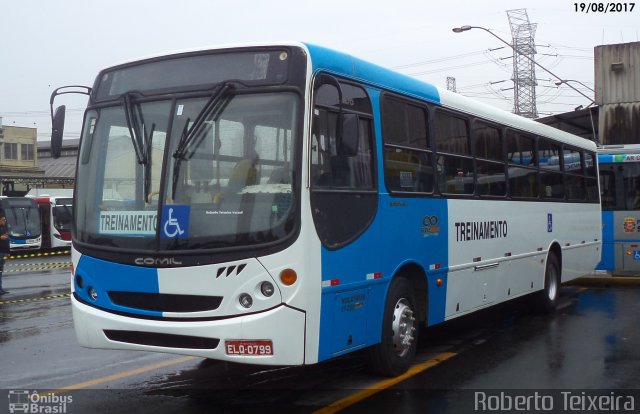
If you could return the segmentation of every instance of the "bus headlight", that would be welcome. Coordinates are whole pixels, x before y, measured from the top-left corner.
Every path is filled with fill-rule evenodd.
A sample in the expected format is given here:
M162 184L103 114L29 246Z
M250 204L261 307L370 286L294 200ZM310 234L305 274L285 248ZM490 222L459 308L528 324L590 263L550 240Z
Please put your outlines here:
M275 290L273 284L267 281L261 283L260 288L261 293L266 297L270 297L274 294Z
M253 303L253 299L252 298L249 294L243 293L239 296L239 302L242 307L247 308L247 309L251 307Z

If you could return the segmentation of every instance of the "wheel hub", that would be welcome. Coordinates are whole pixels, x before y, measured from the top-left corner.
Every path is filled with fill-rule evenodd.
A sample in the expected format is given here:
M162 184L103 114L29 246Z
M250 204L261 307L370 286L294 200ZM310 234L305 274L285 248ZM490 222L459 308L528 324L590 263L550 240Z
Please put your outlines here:
M399 300L396 304L393 315L393 322L392 327L394 348L398 356L403 357L408 353L415 340L415 320L414 313L407 300L403 298Z

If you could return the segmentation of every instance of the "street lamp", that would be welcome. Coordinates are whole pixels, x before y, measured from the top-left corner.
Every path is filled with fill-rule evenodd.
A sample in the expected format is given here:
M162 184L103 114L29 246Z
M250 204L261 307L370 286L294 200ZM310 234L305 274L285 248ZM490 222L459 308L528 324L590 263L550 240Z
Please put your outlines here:
M488 29L483 27L477 26L464 25L464 26L454 28L451 30L455 33L459 33L471 30L472 29L479 29L483 30L487 32L512 49L530 61L534 64L553 76L561 83L565 84L578 93L590 101L591 105L596 102L588 96L583 93L549 70L541 65L533 59L527 55L520 52L509 43L504 40Z

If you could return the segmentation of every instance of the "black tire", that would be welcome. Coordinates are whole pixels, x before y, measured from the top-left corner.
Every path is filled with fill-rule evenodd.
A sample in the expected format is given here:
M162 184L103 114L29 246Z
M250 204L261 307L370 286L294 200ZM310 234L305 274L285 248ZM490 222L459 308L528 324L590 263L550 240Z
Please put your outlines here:
M536 295L536 302L535 304L538 311L542 313L552 313L557 306L561 281L561 271L558 259L555 254L550 254L547 260L545 272L545 276L544 289Z
M382 341L368 350L368 360L371 370L378 374L386 376L397 376L407 371L414 357L417 346L417 336L416 303L411 285L406 278L397 278L392 282L387 296L383 319L382 332Z

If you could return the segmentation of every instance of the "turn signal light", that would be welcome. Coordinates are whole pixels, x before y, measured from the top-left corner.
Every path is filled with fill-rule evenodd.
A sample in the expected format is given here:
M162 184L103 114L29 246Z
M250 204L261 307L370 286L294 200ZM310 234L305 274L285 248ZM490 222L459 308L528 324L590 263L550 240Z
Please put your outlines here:
M297 280L297 273L292 269L288 268L283 270L280 273L280 279L283 284L287 286L290 286L294 284Z

